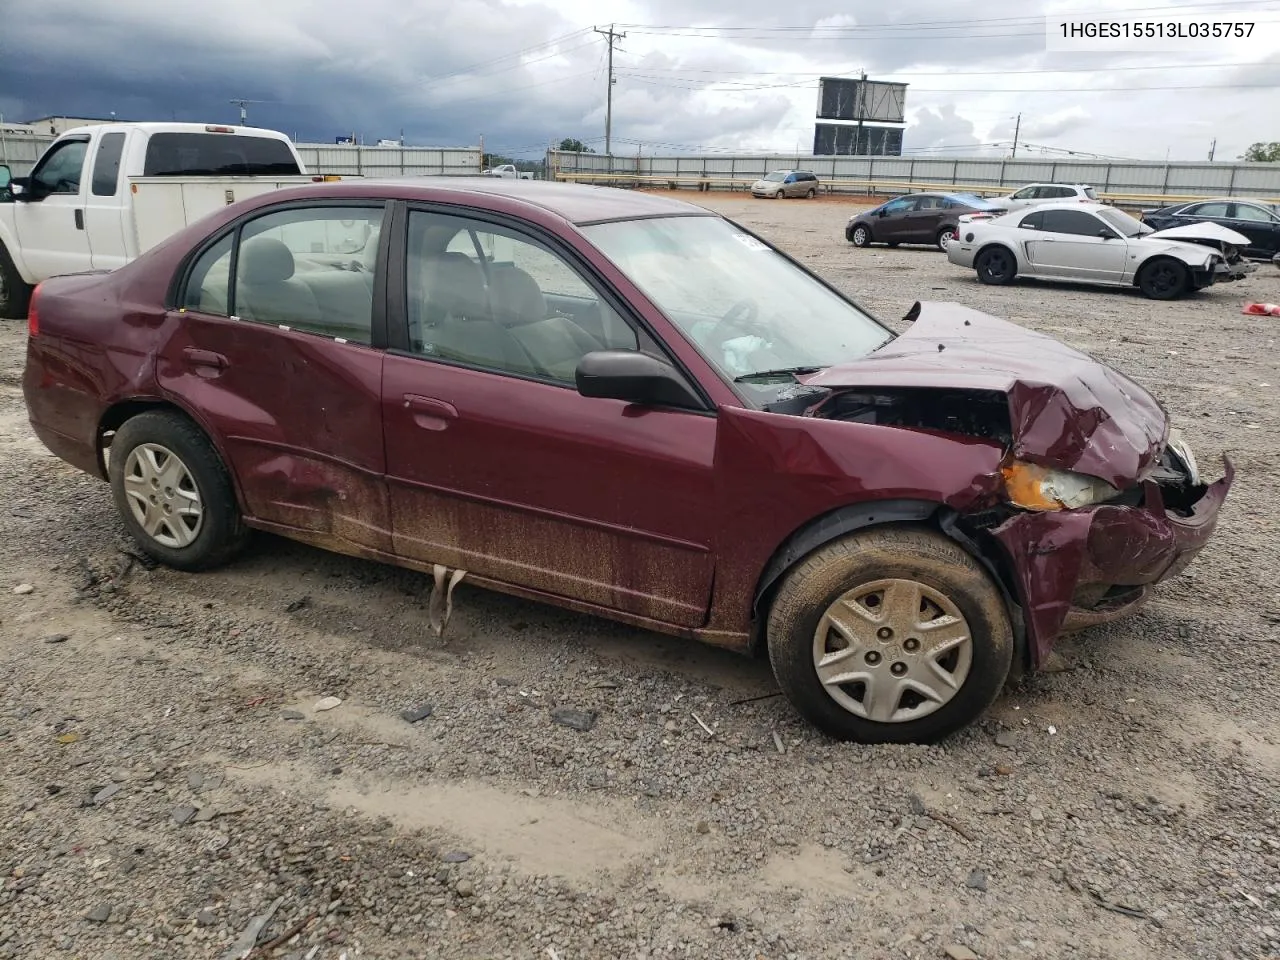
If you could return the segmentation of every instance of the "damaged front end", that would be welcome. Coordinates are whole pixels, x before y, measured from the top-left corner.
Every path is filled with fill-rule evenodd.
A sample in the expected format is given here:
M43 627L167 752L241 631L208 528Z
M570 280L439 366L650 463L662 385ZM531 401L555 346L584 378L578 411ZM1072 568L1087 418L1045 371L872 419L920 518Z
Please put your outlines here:
M954 304L916 304L906 319L915 322L908 332L868 358L803 378L804 385L828 390L804 411L809 416L976 438L999 443L1004 451L994 495L947 519L953 531L978 549L1020 607L1030 669L1041 665L1059 634L1111 621L1133 611L1147 596L1153 584L1181 573L1208 541L1235 474L1224 456L1225 477L1205 484L1186 444L1169 428L1166 413L1141 387L1101 363L1052 339Z

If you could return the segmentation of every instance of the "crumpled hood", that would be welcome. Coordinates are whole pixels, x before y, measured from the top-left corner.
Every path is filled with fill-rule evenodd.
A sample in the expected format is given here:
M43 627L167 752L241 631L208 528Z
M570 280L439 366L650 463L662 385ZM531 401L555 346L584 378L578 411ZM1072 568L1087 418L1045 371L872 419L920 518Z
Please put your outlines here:
M1008 397L1014 456L1046 466L1090 474L1121 488L1131 486L1158 456L1167 435L1168 417L1158 402L1143 388L1115 370L1050 337L955 303L916 303L906 319L916 318L908 331L869 356L800 378L804 384L829 388L938 388L1004 392Z
M1251 242L1248 237L1221 225L1211 222L1202 222L1182 225L1158 231L1145 235L1142 239L1161 239L1189 241L1204 240L1227 243L1238 247L1249 246Z

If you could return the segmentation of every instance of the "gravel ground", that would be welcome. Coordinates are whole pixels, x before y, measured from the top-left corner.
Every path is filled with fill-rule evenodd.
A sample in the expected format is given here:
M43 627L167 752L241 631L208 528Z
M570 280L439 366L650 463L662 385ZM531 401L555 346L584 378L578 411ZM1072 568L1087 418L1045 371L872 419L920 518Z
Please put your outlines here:
M766 664L460 585L445 641L427 632L427 578L262 536L232 567L196 576L150 567L131 554L106 487L52 458L30 434L19 390L25 329L0 325L0 957L167 958L236 957L257 940L257 957L766 958L1269 958L1280 954L1280 719L1275 708L1280 652L1278 320L1239 315L1244 297L1280 302L1280 273L1268 265L1250 280L1161 306L1126 292L1043 285L987 288L928 249L856 250L842 240L851 204L715 197L702 199L771 237L892 322L918 298L959 301L1052 334L1107 360L1155 390L1182 423L1207 472L1228 449L1240 473L1214 542L1183 577L1162 587L1142 615L1063 644L1064 668L1009 691L981 723L939 747L866 747L831 743L801 722L775 692ZM596 713L586 731L553 722L558 706ZM431 715L412 723L401 714L429 704Z

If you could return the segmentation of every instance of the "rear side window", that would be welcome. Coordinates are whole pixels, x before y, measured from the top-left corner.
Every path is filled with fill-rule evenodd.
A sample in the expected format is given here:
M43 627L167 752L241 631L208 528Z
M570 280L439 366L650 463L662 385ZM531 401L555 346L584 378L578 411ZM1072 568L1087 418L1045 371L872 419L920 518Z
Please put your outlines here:
M107 197L115 196L117 191L122 153L125 137L124 132L106 133L101 139L94 161L91 190L93 195Z
M1037 230L1042 229L1044 214L1043 212L1035 212L1023 218L1019 225L1019 228Z
M230 134L204 133L156 133L149 139L144 165L144 176L290 176L301 173L287 142L271 138Z

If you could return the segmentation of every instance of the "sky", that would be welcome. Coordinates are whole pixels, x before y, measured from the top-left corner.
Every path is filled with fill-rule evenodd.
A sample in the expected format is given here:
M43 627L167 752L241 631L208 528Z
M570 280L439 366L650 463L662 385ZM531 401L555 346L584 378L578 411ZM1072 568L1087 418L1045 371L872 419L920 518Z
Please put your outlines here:
M403 136L408 144L475 146L483 136L487 152L538 157L550 142L573 136L603 150L607 44L594 27L624 32L614 54L613 153L811 152L818 76L854 76L908 83L905 151L916 155L1007 155L1017 126L1020 156L1064 156L1063 150L1116 158L1204 160L1216 139L1215 158L1233 161L1255 140L1280 140L1280 5L1274 0L1109 0L1029 0L1013 5L964 0L791 0L465 0L219 0L43 0L5 18L0 40L0 115L10 122L49 115L232 122L239 116L233 98L248 98L249 122L322 143L352 131L367 142ZM1163 19L1170 13L1257 22L1254 37L1162 51L1047 51L1044 18Z

